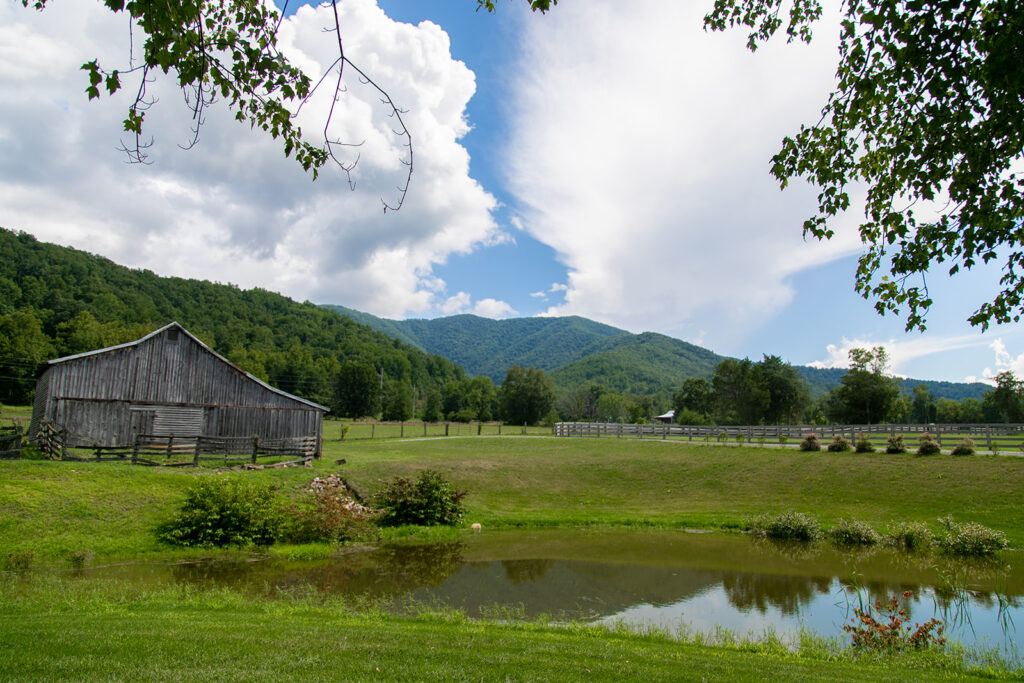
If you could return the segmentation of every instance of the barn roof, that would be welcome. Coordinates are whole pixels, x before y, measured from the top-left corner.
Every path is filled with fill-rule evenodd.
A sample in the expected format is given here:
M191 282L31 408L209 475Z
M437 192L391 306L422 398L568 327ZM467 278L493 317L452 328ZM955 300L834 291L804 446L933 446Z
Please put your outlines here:
M330 410L324 406L273 387L233 363L213 350L175 321L168 324L152 332L137 340L87 352L62 357L48 361L49 366L103 354L136 346L172 328L176 328L186 335L207 352L272 393L280 395L325 412Z

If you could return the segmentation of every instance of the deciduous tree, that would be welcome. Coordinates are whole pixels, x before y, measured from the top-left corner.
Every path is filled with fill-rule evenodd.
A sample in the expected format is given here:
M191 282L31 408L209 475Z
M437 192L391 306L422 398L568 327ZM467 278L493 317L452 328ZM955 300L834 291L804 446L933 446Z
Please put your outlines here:
M537 424L550 412L554 404L554 393L551 381L545 377L543 370L532 367L527 369L517 365L509 369L500 389L501 410L503 421L514 424Z

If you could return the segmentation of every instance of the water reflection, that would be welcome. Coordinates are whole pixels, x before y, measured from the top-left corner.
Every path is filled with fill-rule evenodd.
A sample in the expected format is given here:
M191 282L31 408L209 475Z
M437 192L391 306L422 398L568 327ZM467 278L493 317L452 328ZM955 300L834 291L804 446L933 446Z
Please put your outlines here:
M936 617L947 623L947 635L964 642L1019 648L1022 643L1014 625L1024 614L1024 576L1006 562L954 562L944 558L877 549L866 552L842 552L827 545L807 546L754 542L748 537L641 532L551 532L477 534L458 542L427 544L393 544L317 562L247 562L111 568L85 571L86 576L108 575L142 580L230 586L253 591L307 591L389 601L397 608L410 602L460 608L473 617L512 613L529 619L544 614L557 619L624 620L668 628L684 625L706 631L721 625L740 634L759 634L769 628L781 634L807 628L820 634L841 637L855 607L882 602L910 590L914 596L906 606L914 622Z

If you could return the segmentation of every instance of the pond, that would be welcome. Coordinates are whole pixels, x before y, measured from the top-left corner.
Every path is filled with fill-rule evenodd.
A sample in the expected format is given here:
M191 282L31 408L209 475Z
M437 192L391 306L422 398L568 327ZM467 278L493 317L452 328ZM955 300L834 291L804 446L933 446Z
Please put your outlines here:
M400 543L349 552L329 560L299 563L278 561L108 567L85 571L84 576L105 576L144 581L228 585L256 591L306 589L384 601L398 611L412 604L459 608L470 616L532 618L545 614L555 620L624 621L637 626L710 632L720 625L738 635L758 636L770 629L788 640L803 627L822 635L848 639L841 627L851 620L855 606L913 591L907 607L913 624L935 617L945 622L947 638L998 649L1007 657L1019 660L1024 640L1016 625L1024 629L1024 573L1018 569L1023 553L1005 552L998 561L956 561L941 555L911 554L881 548L844 552L827 545L781 545L740 535L634 530L556 530L487 531L444 543Z

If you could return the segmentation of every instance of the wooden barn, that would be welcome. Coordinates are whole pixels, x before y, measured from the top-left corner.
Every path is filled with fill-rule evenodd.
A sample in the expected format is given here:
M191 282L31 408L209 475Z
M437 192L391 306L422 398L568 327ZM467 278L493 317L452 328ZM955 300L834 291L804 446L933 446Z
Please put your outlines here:
M49 361L37 383L29 437L34 440L43 419L64 430L66 446L130 446L138 435L189 437L259 437L264 440L315 436L319 457L323 416L329 409L272 387L227 361L174 321L136 341Z

